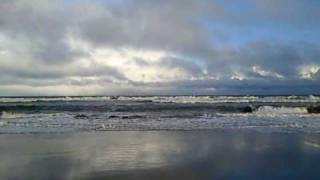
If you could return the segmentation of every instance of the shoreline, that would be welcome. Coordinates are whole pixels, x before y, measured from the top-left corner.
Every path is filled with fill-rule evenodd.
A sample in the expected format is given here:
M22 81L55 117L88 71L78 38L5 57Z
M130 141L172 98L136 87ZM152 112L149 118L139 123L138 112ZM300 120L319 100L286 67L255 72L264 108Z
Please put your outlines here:
M320 143L320 134L292 133L271 133L223 131L107 131L103 132L84 132L56 134L0 135L0 160L0 179L105 179L211 179L215 178L222 179L254 179L263 174L264 179L303 178L319 177Z

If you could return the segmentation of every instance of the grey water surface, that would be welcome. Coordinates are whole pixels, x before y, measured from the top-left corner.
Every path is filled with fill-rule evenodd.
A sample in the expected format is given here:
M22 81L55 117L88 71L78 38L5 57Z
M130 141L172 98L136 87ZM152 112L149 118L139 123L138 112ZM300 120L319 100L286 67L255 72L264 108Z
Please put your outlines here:
M135 179L139 180L148 179L205 179L316 179L320 178L320 134L312 134L294 133L296 134L223 131L113 131L111 132L71 133L58 134L0 135L0 179L50 179L54 180L65 179Z

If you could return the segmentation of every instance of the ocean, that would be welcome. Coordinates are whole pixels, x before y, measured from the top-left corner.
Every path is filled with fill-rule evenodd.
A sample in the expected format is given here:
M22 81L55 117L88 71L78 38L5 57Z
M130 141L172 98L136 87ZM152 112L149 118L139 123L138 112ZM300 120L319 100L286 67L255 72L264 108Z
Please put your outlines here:
M248 179L319 179L320 157L320 96L308 96L159 96L137 97L116 96L84 97L0 97L0 179L67 180L71 179L90 180L103 179L128 180L179 180Z
M227 129L272 132L301 132L316 133L320 132L320 96L161 96L139 97L127 97L123 96L115 97L106 96L104 97L7 97L0 98L0 133L6 134L27 133L41 133L97 131L126 131L137 130L141 131L152 130L223 130Z

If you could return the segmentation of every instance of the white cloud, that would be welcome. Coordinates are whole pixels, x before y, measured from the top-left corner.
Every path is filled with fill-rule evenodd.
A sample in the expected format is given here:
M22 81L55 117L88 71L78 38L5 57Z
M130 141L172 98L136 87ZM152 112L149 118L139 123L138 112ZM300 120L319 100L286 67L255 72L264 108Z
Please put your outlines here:
M92 45L88 42L74 36L69 36L68 45L69 43L73 49L83 51L90 56L81 58L77 61L87 66L93 65L96 66L105 66L110 67L122 73L127 79L127 80L141 82L160 82L176 80L183 80L189 77L188 73L183 68L175 67L174 68L167 66L163 62L166 58L177 57L173 53L167 52L163 50L157 50L142 48L125 47L121 48L101 47L97 47ZM140 60L147 63L147 66L143 66L135 62Z
M121 91L118 89L129 89L129 93L135 89L141 88L156 92L155 88L163 90L161 86L175 92L187 92L186 87L190 87L189 91L198 90L213 89L218 85L222 91L229 87L236 89L242 85L254 87L281 85L291 88L294 82L304 87L316 82L304 81L308 79L315 79L319 71L319 45L315 43L279 42L272 42L265 39L256 42L254 38L248 39L248 43L238 43L238 38L229 45L228 37L232 41L234 34L229 28L240 29L244 28L257 33L257 22L262 18L267 18L271 22L278 21L273 16L263 17L259 13L248 16L240 14L235 16L229 2L225 2L205 0L201 1L193 0L173 0L153 1L147 0L121 1L124 3L115 3L91 1L37 0L0 0L0 92L15 92L20 88L19 95L23 90L33 92L56 92L60 94L64 92L84 93L81 89L93 93ZM286 0L284 4L274 0L268 7L268 11L276 8L278 15L290 2ZM301 11L296 16L304 17L301 26L308 24L307 20L316 15L310 16L300 9L298 5L300 1L294 1L294 8ZM217 24L223 26L215 30ZM265 3L260 6L265 8ZM236 43L236 47L231 44ZM312 65L300 66L304 64Z
M235 80L242 81L247 79L246 75L241 72L236 71L236 72L233 73L230 78L231 80Z
M316 76L320 74L320 65L304 65L299 68L299 74L301 79L305 79L310 80L314 79Z
M278 73L272 71L266 70L258 66L252 66L252 71L257 74L263 77L271 77L279 79L283 79L286 78L282 75Z
M161 62L166 58L171 57L171 54L164 51L143 49L125 48L114 49L108 48L97 48L90 53L91 55L90 59L98 65L106 65L116 69L124 75L127 79L132 81L151 82L160 82L174 80L181 80L186 78L188 73L180 68L173 68L161 65ZM142 66L139 64L135 63L134 64L135 60L143 60L149 64L146 66Z

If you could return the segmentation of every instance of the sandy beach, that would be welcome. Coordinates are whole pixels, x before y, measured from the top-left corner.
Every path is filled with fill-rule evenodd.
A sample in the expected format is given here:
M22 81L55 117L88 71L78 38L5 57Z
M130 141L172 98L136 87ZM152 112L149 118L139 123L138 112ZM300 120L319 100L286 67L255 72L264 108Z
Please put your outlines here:
M95 179L207 179L312 179L319 176L320 144L320 135L297 133L292 134L280 133L270 133L219 131L114 131L108 132L73 133L55 134L0 135L0 179Z

